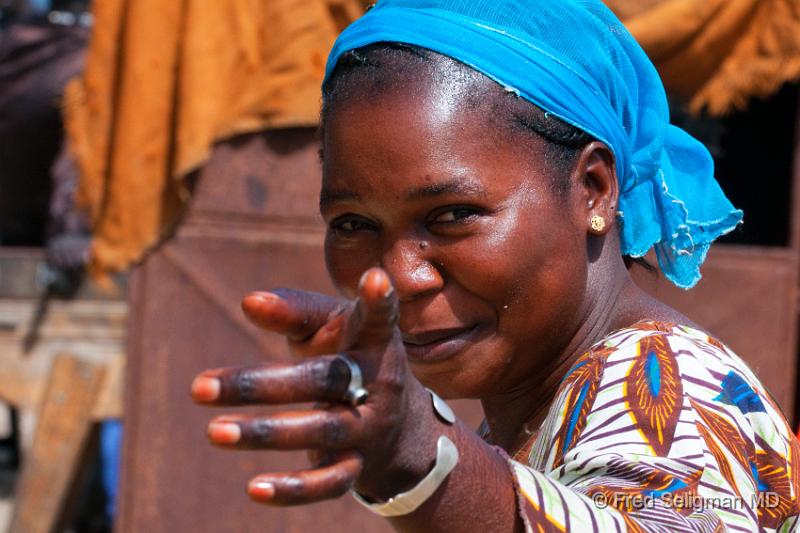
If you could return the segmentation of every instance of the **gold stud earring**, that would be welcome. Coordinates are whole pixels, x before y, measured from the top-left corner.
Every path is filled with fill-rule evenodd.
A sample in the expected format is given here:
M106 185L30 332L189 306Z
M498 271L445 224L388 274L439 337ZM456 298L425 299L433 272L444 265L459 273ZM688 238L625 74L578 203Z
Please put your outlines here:
M600 232L604 230L606 224L604 218L597 215L591 217L590 223L592 230L597 231L595 232Z

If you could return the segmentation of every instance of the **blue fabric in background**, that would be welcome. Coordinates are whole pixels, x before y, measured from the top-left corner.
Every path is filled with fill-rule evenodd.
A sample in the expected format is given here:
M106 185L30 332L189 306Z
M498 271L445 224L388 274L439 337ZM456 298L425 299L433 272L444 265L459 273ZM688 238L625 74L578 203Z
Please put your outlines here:
M650 60L615 15L598 0L383 0L339 35L327 62L326 79L331 75L340 56L347 51L380 42L397 42L415 45L452 57L472 67L551 114L583 130L605 143L614 153L621 192L618 220L623 254L641 258L653 247L664 275L679 287L690 288L700 279L700 267L713 240L734 228L742 220L742 212L732 206L713 177L713 161L705 146L682 130L669 124L669 112L663 84Z
M101 424L100 431L101 462L102 482L107 497L106 514L112 521L116 514L116 508L119 484L120 462L122 447L122 441L123 427L121 421L106 421Z
M37 13L45 13L51 9L52 5L52 0L28 0L28 7L32 12Z

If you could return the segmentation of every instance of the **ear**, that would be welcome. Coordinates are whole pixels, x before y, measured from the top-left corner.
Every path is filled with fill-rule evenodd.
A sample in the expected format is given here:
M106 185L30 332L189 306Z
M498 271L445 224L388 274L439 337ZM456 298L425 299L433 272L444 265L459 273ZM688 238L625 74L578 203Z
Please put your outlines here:
M614 224L619 195L619 187L616 172L614 155L605 144L596 141L588 144L582 149L575 167L574 174L579 203L578 212L585 220L587 231L592 234L601 235L608 233Z

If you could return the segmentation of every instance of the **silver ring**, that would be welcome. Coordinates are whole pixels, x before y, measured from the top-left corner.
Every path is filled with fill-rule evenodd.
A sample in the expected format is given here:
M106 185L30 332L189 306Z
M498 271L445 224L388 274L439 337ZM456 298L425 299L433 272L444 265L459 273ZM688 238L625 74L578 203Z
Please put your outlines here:
M359 366L344 353L340 353L336 356L343 361L348 367L350 374L350 381L347 389L343 395L343 400L355 407L364 404L368 396L368 392L363 386L363 380L362 373Z

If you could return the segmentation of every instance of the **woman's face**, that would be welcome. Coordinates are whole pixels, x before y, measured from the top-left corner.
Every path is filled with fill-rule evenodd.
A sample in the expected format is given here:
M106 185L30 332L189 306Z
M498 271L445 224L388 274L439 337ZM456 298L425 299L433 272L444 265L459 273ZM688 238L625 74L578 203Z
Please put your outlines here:
M552 172L543 157L544 140L505 128L495 106L488 104L463 105L463 94L440 84L415 81L381 95L337 102L331 108L325 133L321 211L328 228L325 243L326 260L333 281L347 296L354 296L361 273L377 264L390 274L401 303L399 324L413 372L422 382L446 397L485 397L501 391L512 391L540 381L577 330L584 306L587 272L586 219L577 207L580 193L554 193ZM485 89L487 102L501 91L492 84Z

